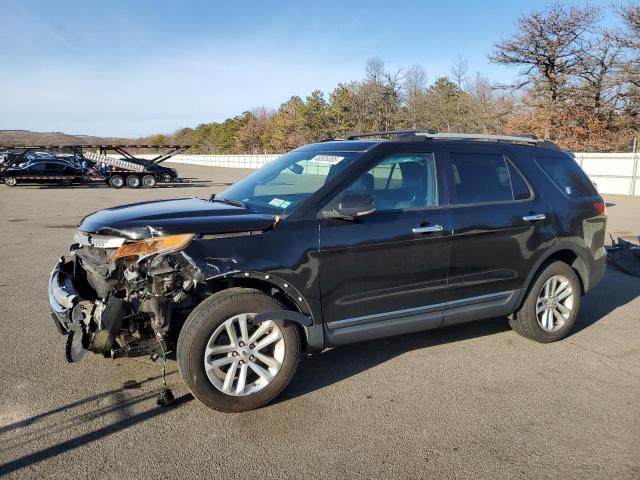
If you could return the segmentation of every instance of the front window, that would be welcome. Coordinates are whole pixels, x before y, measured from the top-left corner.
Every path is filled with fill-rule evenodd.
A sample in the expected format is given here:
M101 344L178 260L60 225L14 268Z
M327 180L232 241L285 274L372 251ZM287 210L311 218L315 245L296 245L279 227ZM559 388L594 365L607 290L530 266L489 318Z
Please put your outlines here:
M430 208L438 205L438 197L435 160L433 153L394 154L384 158L372 168L363 174L341 194L344 195L352 192L363 193L372 197L374 206L377 211L398 210L417 208Z
M242 201L249 209L279 213L292 209L321 188L330 180L361 156L363 152L330 152L314 150L304 150L291 152L251 174L217 195L215 198Z

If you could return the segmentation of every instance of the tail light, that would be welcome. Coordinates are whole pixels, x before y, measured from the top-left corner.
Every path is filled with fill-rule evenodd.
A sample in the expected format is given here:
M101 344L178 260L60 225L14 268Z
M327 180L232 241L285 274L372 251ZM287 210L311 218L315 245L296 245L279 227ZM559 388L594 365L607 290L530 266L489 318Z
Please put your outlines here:
M602 215L607 216L607 211L606 204L603 200L596 202L593 203L593 207L594 207L598 214Z

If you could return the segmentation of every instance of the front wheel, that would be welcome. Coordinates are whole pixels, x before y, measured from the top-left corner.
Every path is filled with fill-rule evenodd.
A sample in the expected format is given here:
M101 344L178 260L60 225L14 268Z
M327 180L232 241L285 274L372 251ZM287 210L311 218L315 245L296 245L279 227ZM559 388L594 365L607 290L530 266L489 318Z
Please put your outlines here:
M163 183L170 183L173 181L173 177L171 174L167 173L163 173L161 176L161 179Z
M558 261L550 264L542 270L533 283L522 306L510 320L510 324L514 331L523 336L542 343L547 343L559 340L567 336L575 324L580 305L581 295L581 288L579 280L573 268L564 262Z
M283 320L268 321L252 326L251 319L258 313L284 309L284 306L269 296L257 290L244 288L232 288L212 295L195 308L186 321L180 334L177 346L177 361L183 379L195 397L209 407L223 412L241 412L261 407L281 393L293 377L300 359L300 337L295 325Z
M6 177L4 181L5 185L10 186L15 186L17 183L17 179L13 177Z

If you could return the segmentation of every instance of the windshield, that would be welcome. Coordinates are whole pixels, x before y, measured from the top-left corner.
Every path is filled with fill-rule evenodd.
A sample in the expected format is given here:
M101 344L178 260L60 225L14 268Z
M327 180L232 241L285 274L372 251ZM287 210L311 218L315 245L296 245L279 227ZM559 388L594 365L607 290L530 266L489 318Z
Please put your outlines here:
M291 152L270 163L216 195L217 199L233 200L243 202L249 209L279 213L292 209L321 188L326 183L362 155L362 152L331 152L311 150Z

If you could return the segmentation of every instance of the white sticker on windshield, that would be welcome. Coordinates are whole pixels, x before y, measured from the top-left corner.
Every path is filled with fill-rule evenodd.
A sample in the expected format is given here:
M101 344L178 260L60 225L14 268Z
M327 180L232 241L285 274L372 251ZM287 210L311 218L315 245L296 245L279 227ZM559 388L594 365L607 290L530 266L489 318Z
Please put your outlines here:
M333 165L337 164L345 158L346 157L334 155L317 155L310 159L311 162L325 163Z
M268 202L269 204L270 205L279 208L287 208L282 205L284 204L290 204L290 202L277 198L273 198L272 200Z

